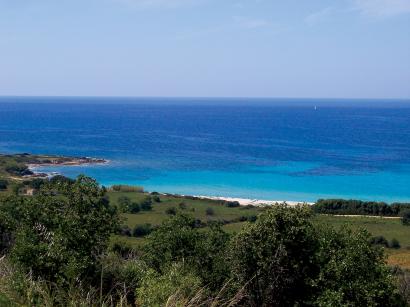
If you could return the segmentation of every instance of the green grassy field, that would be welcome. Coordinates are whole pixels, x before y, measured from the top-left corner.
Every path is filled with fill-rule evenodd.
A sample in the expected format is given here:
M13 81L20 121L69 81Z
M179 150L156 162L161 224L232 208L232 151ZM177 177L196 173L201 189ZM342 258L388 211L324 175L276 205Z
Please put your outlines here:
M243 207L229 208L225 206L220 202L211 200L195 200L167 195L160 195L161 202L157 203L153 203L152 211L145 212L141 212L137 214L123 214L123 223L131 228L131 229L137 225L148 223L153 225L158 225L170 216L166 214L166 209L174 207L180 211L190 214L204 222L210 221L221 220L229 222L223 226L225 231L232 233L240 231L245 222L238 222L238 218L256 215L262 212L264 208L247 208ZM402 225L400 219L392 219L369 217L349 217L322 215L316 215L313 222L323 223L337 227L365 228L374 236L383 236L389 241L395 238L400 242L401 248L397 250L391 249L386 249L388 256L388 262L393 265L399 265L410 269L410 227ZM116 204L120 196L128 196L132 201L141 202L148 194L142 193L108 192L111 203ZM120 236L115 236L115 241L119 240L127 243L133 246L139 246L144 242L144 238L139 238ZM206 208L212 208L215 214L211 216L206 214ZM181 202L185 204L185 210L180 209Z

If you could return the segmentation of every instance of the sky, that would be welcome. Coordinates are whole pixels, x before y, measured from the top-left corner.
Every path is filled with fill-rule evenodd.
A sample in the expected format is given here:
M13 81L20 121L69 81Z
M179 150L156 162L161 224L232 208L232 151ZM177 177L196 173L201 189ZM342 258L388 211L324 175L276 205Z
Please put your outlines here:
M0 96L111 96L240 97L350 98L410 98L410 0L101 0L0 0Z

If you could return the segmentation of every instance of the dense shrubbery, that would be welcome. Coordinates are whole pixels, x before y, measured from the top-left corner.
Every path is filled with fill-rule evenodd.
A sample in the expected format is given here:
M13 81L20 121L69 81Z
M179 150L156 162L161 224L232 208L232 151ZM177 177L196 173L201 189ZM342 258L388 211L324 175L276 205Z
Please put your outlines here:
M123 306L127 305L150 306L404 306L403 298L408 294L404 288L396 288L392 273L384 263L383 249L371 243L370 235L364 231L338 230L312 223L310 207L289 208L282 204L266 210L252 223L247 223L238 234L229 234L223 231L220 223L208 221L207 226L187 214L175 213L153 230L150 224L138 225L132 230L127 227L119 228L116 210L109 203L102 189L90 178L81 177L72 183L45 183L34 197L10 196L0 199L0 248L5 257L0 260L0 303L3 297L19 304L33 306L102 306ZM139 249L117 240L108 247L109 236L120 231L137 237L146 236L146 243ZM140 202L141 209L150 207L153 200L149 197Z
M237 201L227 201L224 203L226 207L233 208L241 206L239 205L241 204Z
M408 226L410 226L410 210L406 210L408 211L403 212L402 217L402 224Z
M28 168L25 164L17 164L12 163L5 166L5 171L12 175L21 176L29 175L33 174Z
M143 187L136 186L122 185L112 185L110 189L117 192L130 192L143 193L144 191Z
M7 180L0 179L0 190L6 190L8 186L8 184L9 184Z
M369 202L357 200L329 199L324 200L322 199L317 201L313 208L316 213L327 214L359 215L366 215L389 216L399 216L405 211L410 210L410 203L394 203L390 205L386 203L382 202Z
M385 246L383 247L397 249L401 247L399 242L397 239L393 238L390 242L383 236L375 236L370 239L370 243L376 245Z

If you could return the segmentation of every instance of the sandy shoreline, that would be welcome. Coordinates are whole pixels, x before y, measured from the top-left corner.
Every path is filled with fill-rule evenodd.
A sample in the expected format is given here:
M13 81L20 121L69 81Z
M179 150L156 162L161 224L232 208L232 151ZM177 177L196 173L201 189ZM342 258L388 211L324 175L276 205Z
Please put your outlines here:
M255 206L269 206L286 203L286 204L290 206L304 205L312 205L315 203L313 202L302 202L298 201L278 200L273 200L251 199L242 198L224 197L220 197L204 196L200 195L202 196L194 196L203 199L219 200L237 202L242 206L252 205Z

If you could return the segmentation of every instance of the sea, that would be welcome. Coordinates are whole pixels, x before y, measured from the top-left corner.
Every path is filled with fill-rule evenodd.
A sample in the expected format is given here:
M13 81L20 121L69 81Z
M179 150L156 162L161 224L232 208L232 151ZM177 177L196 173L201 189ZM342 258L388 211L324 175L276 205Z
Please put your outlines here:
M95 157L109 160L108 164L98 165L43 168L39 171L56 172L74 178L80 174L91 176L102 185L125 184L142 186L149 191L184 194L273 200L312 201L322 198L342 198L394 202L410 202L410 100L298 99L211 98L136 98L60 97L0 97L0 153L28 153Z

